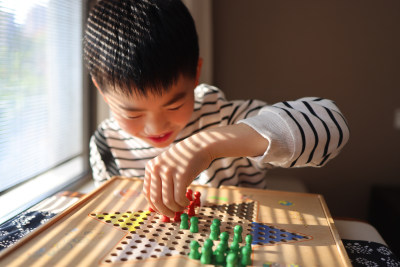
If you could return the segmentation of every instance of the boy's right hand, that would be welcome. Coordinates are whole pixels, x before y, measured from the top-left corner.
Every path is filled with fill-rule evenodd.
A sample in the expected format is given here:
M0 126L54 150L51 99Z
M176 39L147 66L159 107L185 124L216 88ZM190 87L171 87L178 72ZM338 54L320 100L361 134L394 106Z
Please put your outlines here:
M215 158L226 157L259 156L264 154L270 142L249 126L243 123L221 127L217 127L207 130L202 131L183 140L147 163L145 173L143 192L151 207L158 212L169 217L174 216L175 212L183 210L189 203L186 194L187 188L198 174L208 167Z
M187 188L198 174L210 165L212 158L204 142L196 136L192 136L176 144L169 149L147 163L145 171L143 190L144 195L151 207L157 212L172 218L176 212L184 210L190 203L186 196Z

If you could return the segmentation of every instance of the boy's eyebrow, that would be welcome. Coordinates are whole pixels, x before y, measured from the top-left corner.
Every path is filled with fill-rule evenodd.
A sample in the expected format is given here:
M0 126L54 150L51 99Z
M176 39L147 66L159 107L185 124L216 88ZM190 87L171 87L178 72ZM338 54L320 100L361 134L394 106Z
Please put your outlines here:
M185 92L182 92L178 93L171 98L167 103L163 104L164 108L166 106L168 106L182 99L186 96L187 93Z
M186 97L187 93L185 92L180 92L175 95L169 100L164 105L163 103L163 107L169 106L170 105ZM121 106L119 107L127 111L132 112L138 112L143 111L143 109L135 108L130 108Z

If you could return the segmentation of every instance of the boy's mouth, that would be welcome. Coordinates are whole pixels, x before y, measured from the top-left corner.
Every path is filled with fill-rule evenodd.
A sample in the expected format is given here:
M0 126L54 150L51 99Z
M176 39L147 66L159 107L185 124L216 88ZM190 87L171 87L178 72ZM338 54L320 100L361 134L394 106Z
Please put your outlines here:
M173 133L172 131L161 135L155 136L148 136L148 140L149 139L153 142L157 143L161 143L169 139L169 138L172 134Z

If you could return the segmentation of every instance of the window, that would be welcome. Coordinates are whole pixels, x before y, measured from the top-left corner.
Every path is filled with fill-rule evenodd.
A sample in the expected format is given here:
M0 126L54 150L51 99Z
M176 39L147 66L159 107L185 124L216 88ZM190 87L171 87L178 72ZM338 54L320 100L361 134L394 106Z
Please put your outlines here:
M87 155L87 121L84 114L89 113L84 109L85 93L82 60L82 0L0 0L0 171L0 191L4 202L7 197L5 192L32 181L41 179L47 175L47 180L42 180L36 188L31 185L22 192L24 201L30 201L26 197L27 191L36 191L37 195L42 196L58 187L65 185L88 171ZM6 212L0 209L0 218ZM17 201L14 197L13 202Z

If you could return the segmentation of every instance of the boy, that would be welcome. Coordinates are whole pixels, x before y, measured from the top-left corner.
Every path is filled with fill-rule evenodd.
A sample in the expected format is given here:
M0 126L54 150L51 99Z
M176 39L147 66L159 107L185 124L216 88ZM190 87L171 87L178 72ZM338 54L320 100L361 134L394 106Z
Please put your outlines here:
M103 122L92 137L90 145L93 176L96 182L100 183L115 175L144 178L143 192L151 207L159 213L171 217L189 204L185 195L187 187L193 182L218 187L222 185L250 186L266 188L265 174L267 169L278 166L283 167L323 166L329 160L335 157L348 141L349 133L345 119L332 101L314 97L300 99L296 101L278 103L272 106L256 100L227 101L220 89L207 85L198 85L202 62L199 56L197 35L193 20L185 6L178 0L105 0L99 2L90 13L84 41L84 56L93 81L109 106L113 116Z

